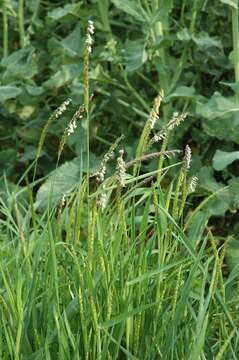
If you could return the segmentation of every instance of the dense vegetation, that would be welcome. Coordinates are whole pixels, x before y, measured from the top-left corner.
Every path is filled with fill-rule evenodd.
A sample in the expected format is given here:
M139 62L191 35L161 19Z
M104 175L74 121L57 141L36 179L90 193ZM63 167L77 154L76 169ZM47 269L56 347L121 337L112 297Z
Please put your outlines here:
M0 357L6 359L239 359L238 302L239 250L238 227L239 187L238 168L239 150L239 33L237 0L124 0L60 1L22 0L1 0L1 9L0 116L0 317Z

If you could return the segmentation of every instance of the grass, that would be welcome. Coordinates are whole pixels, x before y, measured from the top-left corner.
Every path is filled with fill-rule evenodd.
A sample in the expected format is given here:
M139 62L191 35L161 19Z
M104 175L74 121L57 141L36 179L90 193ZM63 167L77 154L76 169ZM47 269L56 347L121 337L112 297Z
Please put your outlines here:
M28 185L23 200L16 190L5 202L1 199L1 256L0 269L1 287L0 298L1 304L0 353L1 359L193 359L237 359L239 355L237 305L236 299L228 298L228 290L237 286L236 281L225 284L222 268L226 244L218 248L212 233L208 229L194 242L187 231L182 230L188 210L187 198L190 180L187 175L188 155L181 162L168 166L162 159L160 169L144 174L140 172L140 162L149 159L151 155L144 155L142 150L137 170L138 175L131 176L129 167L135 165L135 161L126 162L125 187L121 186L117 172L101 182L92 176L87 186L88 175L82 178L74 191L67 195L65 202L53 208L50 195L46 210L40 213L34 204L33 185ZM156 176L160 170L160 182L165 180L168 168L174 166L175 177L169 185L161 187ZM109 149L115 153L119 141ZM103 208L101 195L105 195ZM156 156L164 159L159 151ZM89 185L90 191L89 197L86 190ZM107 156L103 160L106 165Z
M84 360L125 359L153 360L160 359L239 359L238 334L238 281L236 277L226 277L223 271L226 243L218 244L209 227L198 232L199 223L191 220L202 209L203 203L190 214L189 196L192 182L188 175L191 158L188 146L182 160L167 165L167 158L179 153L174 150L167 150L168 136L185 116L175 114L156 135L164 139L161 150L156 153L150 153L154 121L158 119L160 102L163 93L156 99L138 143L134 160L126 161L122 151L115 155L121 139L112 144L96 174L90 174L88 147L87 172L81 175L73 191L63 194L62 200L55 206L53 200L55 179L53 175L47 202L44 209L39 209L34 198L40 180L35 181L37 159L31 168L35 166L33 182L28 183L27 172L22 177L26 184L24 190L10 191L6 180L6 199L0 199L1 248L0 253L0 315L1 319L0 336L0 359L80 359ZM88 130L91 121L89 107L92 100L89 95L89 54L85 54L85 110ZM39 142L38 157L44 142L49 126L62 111L62 106L48 120ZM142 172L142 163L153 158L158 159L158 166L150 172ZM107 165L116 158L116 165L112 176L106 176ZM66 138L62 138L58 154L61 154ZM169 169L173 170L173 179L167 176ZM89 131L86 139L89 146Z

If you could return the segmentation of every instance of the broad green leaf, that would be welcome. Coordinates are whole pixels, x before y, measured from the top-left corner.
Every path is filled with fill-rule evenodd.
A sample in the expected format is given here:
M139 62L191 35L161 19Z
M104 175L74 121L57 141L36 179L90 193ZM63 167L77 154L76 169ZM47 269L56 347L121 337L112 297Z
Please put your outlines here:
M222 117L225 115L231 114L234 112L239 112L239 105L235 103L233 99L232 100L228 98L223 97L219 92L215 92L213 96L210 98L208 102L204 104L200 103L198 105L196 109L196 112L206 118L210 120L214 119L218 117Z
M238 9L238 0L220 0L221 2L230 6L235 9Z
M146 20L141 8L136 0L123 0L125 1L119 0L112 0L113 4L119 9L138 20L142 22L143 22Z
M31 46L26 48L18 50L14 52L9 56L1 61L1 64L5 70L2 76L5 82L8 82L17 80L21 80L25 81L27 79L31 79L38 71L37 57L34 48Z
M144 63L147 59L147 54L145 48L145 43L139 40L134 41L130 41L128 40L126 44L125 57L127 71L134 71L140 68Z
M181 29L183 30L178 31L176 35L177 37L180 41L187 41L191 40L191 35L188 29L186 28Z
M80 157L74 159L74 160L65 163L52 172L49 177L38 190L36 198L36 207L41 210L45 210L49 202L52 207L57 205L61 198L63 194L69 194L75 187L80 181L83 172L87 172L86 163L87 165L86 153L84 153L82 158ZM90 160L90 170L92 174L98 169L99 165L99 160L91 153Z
M199 181L200 187L201 187L211 192L215 192L219 190L219 189L223 187L223 185L217 182L213 175L213 171L212 167L207 166L203 166L200 170L198 174Z
M179 86L167 97L167 101L168 101L174 98L186 98L190 99L195 98L195 89L192 85L191 87L185 86Z
M207 49L213 47L222 48L222 44L220 39L218 38L209 36L209 34L205 32L201 32L201 33L192 36L193 41L197 44L196 45L202 48Z
M81 54L83 49L82 43L81 26L79 25L77 25L73 31L63 40L61 41L61 45L65 48L70 56L75 56Z
M222 170L236 160L239 160L239 151L230 152L226 152L219 150L217 150L213 158L213 166L215 170L220 171Z
M62 87L64 85L68 83L79 76L81 74L82 68L82 64L69 64L65 65L62 65L60 69L48 80L43 83L44 87L49 89Z
M38 96L42 94L44 90L43 89L41 86L36 86L28 85L27 84L26 89L29 94L34 96Z
M69 15L79 16L81 8L82 4L83 3L79 2L75 4L68 4L63 7L56 8L48 13L48 18L52 21L57 21L61 20L65 17Z
M235 103L234 99L228 98L223 97L219 92L215 92L213 96L209 100L207 103L203 103L199 102L196 107L196 113L202 116L204 119L202 123L204 129L208 135L215 137L219 139L231 140L239 144L239 105Z
M57 205L61 198L63 194L66 194L73 190L75 186L79 183L80 179L81 170L79 164L73 161L67 162L61 166L51 173L49 177L43 185L42 184L37 193L36 200L36 207L41 210L46 209L49 202L53 207Z
M212 198L203 206L203 211L207 212L208 216L223 216L228 209L236 210L239 206L239 179L234 179L229 182L229 186L222 191L219 190L224 188L224 184L217 182L213 175L213 167L202 167L198 175L200 187L212 193L208 196Z
M15 86L0 86L0 102L3 102L9 99L14 98L22 93L22 90L18 88Z

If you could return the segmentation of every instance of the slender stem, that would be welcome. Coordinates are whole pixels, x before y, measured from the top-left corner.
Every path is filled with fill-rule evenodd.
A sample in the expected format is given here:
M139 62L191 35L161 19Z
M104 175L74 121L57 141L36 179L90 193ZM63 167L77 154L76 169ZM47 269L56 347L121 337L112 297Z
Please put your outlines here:
M233 41L234 63L235 80L238 84L239 80L239 32L238 25L239 27L238 20L238 8L232 8L232 29ZM239 100L239 94L236 94L236 101L238 104Z
M19 26L19 28L20 44L21 48L24 48L25 44L25 38L24 21L24 0L19 0L18 7Z
M8 21L7 8L5 0L3 3L3 57L7 57L8 55Z

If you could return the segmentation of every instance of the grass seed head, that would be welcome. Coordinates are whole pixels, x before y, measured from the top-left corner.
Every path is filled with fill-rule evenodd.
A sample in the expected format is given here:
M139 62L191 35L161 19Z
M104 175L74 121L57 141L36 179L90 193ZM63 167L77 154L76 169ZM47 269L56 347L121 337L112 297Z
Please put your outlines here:
M117 159L117 172L116 177L122 187L125 187L125 179L124 179L126 171L126 167L124 159L123 160L124 151L122 148L119 152L119 157Z
M94 42L94 37L93 39L94 31L94 24L92 20L90 20L89 19L88 24L87 30L85 43L86 43L87 50L89 54L92 53L92 46Z
M195 176L194 175L191 179L189 187L189 192L191 193L195 191L198 183L198 178Z
M57 108L55 115L56 118L58 118L63 115L63 114L67 109L67 108L71 102L72 101L70 98L66 100Z
M184 159L184 165L186 170L189 170L190 168L192 158L192 154L191 149L188 144L187 146L186 144Z

